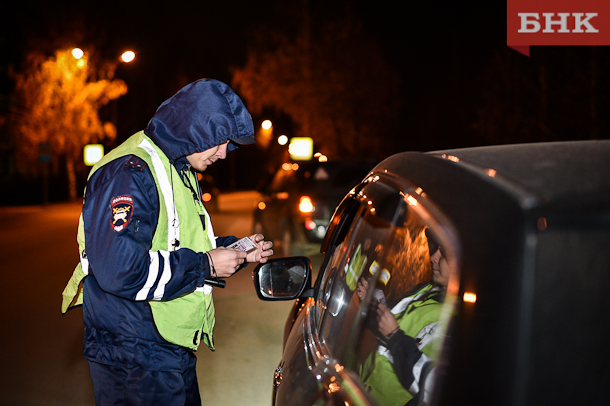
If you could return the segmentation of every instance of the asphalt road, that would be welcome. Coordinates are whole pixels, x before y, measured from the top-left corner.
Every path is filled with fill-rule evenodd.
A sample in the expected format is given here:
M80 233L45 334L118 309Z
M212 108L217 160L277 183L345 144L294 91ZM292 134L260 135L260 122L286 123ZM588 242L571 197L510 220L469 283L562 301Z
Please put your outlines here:
M0 308L0 346L2 365L0 372L0 405L21 406L84 406L95 405L86 361L82 357L82 309L76 309L63 316L60 311L61 293L78 260L76 234L80 204L52 204L54 205L17 208L0 208L0 285L3 291L3 304ZM226 289L215 289L214 294L216 308L215 353L203 348L198 353L198 377L204 405L270 405L273 373L281 356L281 348L284 323L292 302L263 302L257 298L251 278L252 264L227 280ZM250 214L256 199L255 192L243 192L220 196L220 212L212 214L216 235L249 235L252 219Z

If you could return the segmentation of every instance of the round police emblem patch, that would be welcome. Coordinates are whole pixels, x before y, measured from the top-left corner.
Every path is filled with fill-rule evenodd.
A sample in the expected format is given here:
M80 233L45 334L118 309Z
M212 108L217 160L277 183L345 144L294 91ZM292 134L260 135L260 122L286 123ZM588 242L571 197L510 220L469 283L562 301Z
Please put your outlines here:
M129 196L120 196L112 198L111 203L111 225L113 229L117 232L122 231L126 227L130 220L133 214L134 207L133 202L133 198Z

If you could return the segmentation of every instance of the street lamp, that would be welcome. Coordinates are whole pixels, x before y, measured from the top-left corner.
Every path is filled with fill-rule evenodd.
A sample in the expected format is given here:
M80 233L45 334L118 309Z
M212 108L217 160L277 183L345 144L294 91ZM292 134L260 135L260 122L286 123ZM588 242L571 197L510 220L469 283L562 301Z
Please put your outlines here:
M72 56L77 60L76 62L76 66L81 69L85 67L87 65L87 61L84 57L84 52L82 49L78 48L73 48L71 52Z
M326 162L328 161L328 157L325 155L319 152L318 152L314 154L314 158L318 159L319 162Z
M121 55L120 60L125 63L128 63L134 60L135 58L135 53L132 51L126 51Z
M261 124L261 128L258 134L258 141L260 145L264 148L268 147L272 139L273 133L273 123L269 120L264 120Z
M272 127L272 123L271 121L267 119L268 120L264 120L261 125L262 129L267 131L271 129Z
M79 48L73 48L71 54L72 52L73 57L78 60L82 58L84 56L84 52Z

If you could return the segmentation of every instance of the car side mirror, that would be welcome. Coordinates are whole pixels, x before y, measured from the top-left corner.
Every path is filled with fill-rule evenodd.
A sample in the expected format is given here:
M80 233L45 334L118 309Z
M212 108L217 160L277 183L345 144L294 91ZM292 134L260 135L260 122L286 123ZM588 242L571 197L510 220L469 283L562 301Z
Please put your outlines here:
M309 297L312 295L311 282L311 277L312 269L310 260L305 257L288 257L284 258L269 259L266 263L257 265L253 272L253 280L258 297L262 300L270 301L281 300L292 300L302 297Z

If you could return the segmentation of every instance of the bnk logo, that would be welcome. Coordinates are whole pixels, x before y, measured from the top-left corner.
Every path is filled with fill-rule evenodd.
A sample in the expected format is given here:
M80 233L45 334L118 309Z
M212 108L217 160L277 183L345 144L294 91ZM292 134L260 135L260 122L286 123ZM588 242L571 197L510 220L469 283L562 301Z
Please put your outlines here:
M542 13L543 19L542 25L540 19L540 13L517 13L521 20L520 28L517 33L538 33L543 26L542 33L597 33L600 31L591 24L591 19L598 16L598 13Z
M610 0L535 0L507 0L507 45L529 55L529 46L534 45L610 45Z

